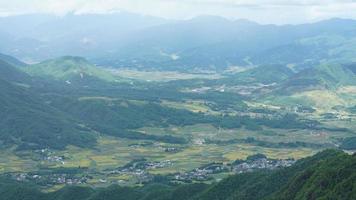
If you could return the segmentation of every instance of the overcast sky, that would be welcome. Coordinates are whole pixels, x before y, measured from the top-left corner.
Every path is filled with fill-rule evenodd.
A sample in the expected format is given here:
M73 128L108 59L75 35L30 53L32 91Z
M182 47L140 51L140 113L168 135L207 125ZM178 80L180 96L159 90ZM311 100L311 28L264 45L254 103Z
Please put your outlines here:
M311 22L334 17L356 19L356 0L0 0L0 16L29 13L53 13L57 15L63 15L69 12L82 13L106 13L120 10L143 14L156 16L173 19L187 19L199 15L218 15L233 19L243 18L252 20L261 23L273 23L277 24L300 23Z

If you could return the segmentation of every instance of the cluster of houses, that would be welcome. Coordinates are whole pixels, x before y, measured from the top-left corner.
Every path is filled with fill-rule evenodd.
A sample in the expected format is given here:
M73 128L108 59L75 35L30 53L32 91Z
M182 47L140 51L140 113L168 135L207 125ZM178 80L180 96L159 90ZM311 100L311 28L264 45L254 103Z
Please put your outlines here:
M249 160L240 163L236 165L232 166L232 171L238 174L242 173L251 172L261 169L265 169L272 170L285 167L288 167L294 164L295 162L295 160L291 159L282 160L278 160L265 158L258 158L260 159Z
M276 84L277 83L267 84L257 83L259 84L245 85L237 85L232 87L232 86L227 87L226 85L222 85L213 87L203 87L190 89L190 92L195 93L204 93L208 91L213 91L224 92L227 90L237 93L241 95L247 96L252 94L257 91L266 90L267 90L275 86Z
M163 149L165 151L163 152L170 153L176 153L182 150L180 148L172 147L167 147Z
M11 175L13 179L18 181L25 182L27 181L37 183L37 184L45 186L52 185L64 184L69 185L78 185L87 183L89 177L85 176L78 177L73 175L63 174L57 174L43 175L24 173L13 173L15 174L11 174Z
M57 177L52 177L52 179L51 179L53 184L64 184L71 185L75 184L73 185L83 184L87 183L88 178L86 177L74 178L76 177L67 177L64 175L60 175Z
M188 182L195 181L204 181L212 178L208 175L222 173L222 172L226 172L230 171L229 165L228 167L227 165L220 163L213 163L199 168L197 168L189 172L178 173L174 175L173 180L178 181Z
M128 173L132 174L133 172L137 175L139 175L145 172L145 170L151 169L162 168L168 167L173 165L172 161L168 160L160 161L148 162L144 159L142 160L140 160L134 161L123 167L110 171L109 174L128 174Z
M58 156L54 154L55 153L50 150L51 149L46 148L46 149L37 150L34 152L38 154L40 159L44 161L46 161L52 163L58 163L64 165L65 163L65 157L63 156Z
M173 164L170 160L165 160L163 161L153 162L149 162L145 163L144 167L146 168L144 169L149 169L164 168L170 166L174 165Z
M189 172L178 173L174 175L172 179L174 180L186 182L197 181L203 181L211 179L211 174L216 174L225 172L239 174L263 169L272 170L291 166L295 163L295 159L286 159L282 160L276 159L269 159L263 156L252 157L245 160L238 160L231 164L221 163L212 163L208 165L195 169Z
M264 169L270 170L274 170L279 168L288 167L294 164L296 160L290 159L270 159L262 154L258 154L249 157L245 160L237 160L232 163L211 163L187 172L183 172L167 175L168 180L181 182L204 181L212 179L213 174L225 173L238 174ZM134 160L126 165L115 169L106 171L102 175L101 183L105 183L107 182L105 178L113 174L128 175L136 178L137 182L142 183L152 181L154 176L149 173L149 170L169 167L174 164L171 160L155 161L148 161L145 159L140 159L138 160ZM43 185L50 185L63 184L72 185L85 184L91 178L89 175L81 174L75 174L71 173L67 174L63 173L54 174L50 173L46 174L20 173L16 173L11 175L14 180L21 181L31 181ZM40 150L46 160L53 162L63 161L64 158L52 155L49 150Z
M116 174L133 176L137 179L139 183L146 182L150 181L152 179L152 175L149 174L147 170L168 167L173 165L172 161L168 160L149 162L144 159L140 160L138 160L134 161L122 167L120 167L116 169L108 171L107 174L110 175Z

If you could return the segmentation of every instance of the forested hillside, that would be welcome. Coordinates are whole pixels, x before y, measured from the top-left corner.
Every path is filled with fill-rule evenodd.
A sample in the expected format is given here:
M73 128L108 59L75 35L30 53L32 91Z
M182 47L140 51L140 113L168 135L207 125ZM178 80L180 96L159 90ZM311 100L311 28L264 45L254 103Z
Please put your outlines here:
M63 148L68 144L72 144L81 146L85 146L96 143L89 130L80 126L79 122L68 115L46 104L37 92L31 89L32 79L26 74L18 70L13 66L4 62L0 61L0 89L1 93L0 104L1 111L0 116L0 139L4 145L10 146L17 145L19 149L34 149L50 147Z

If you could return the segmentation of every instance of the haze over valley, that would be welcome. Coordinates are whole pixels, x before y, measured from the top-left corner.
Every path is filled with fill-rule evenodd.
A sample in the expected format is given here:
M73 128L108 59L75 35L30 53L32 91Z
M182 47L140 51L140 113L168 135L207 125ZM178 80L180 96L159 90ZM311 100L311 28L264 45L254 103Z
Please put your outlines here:
M95 13L67 12L59 16L54 13L37 11L29 13L1 15L0 24L0 200L61 200L65 199L88 200L180 199L185 200L222 199L270 200L275 199L356 199L355 153L356 147L356 19L340 16L300 23L258 23L252 20L213 15L195 15L190 18L173 18L127 11Z

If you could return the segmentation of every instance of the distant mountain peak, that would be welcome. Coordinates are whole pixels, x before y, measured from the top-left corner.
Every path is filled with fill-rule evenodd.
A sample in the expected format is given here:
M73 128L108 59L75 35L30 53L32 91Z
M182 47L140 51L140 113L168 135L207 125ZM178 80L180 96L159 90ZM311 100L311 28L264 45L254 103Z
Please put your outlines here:
M196 22L232 22L232 21L226 18L220 16L210 15L199 15L201 16L197 16L190 19L189 21Z

